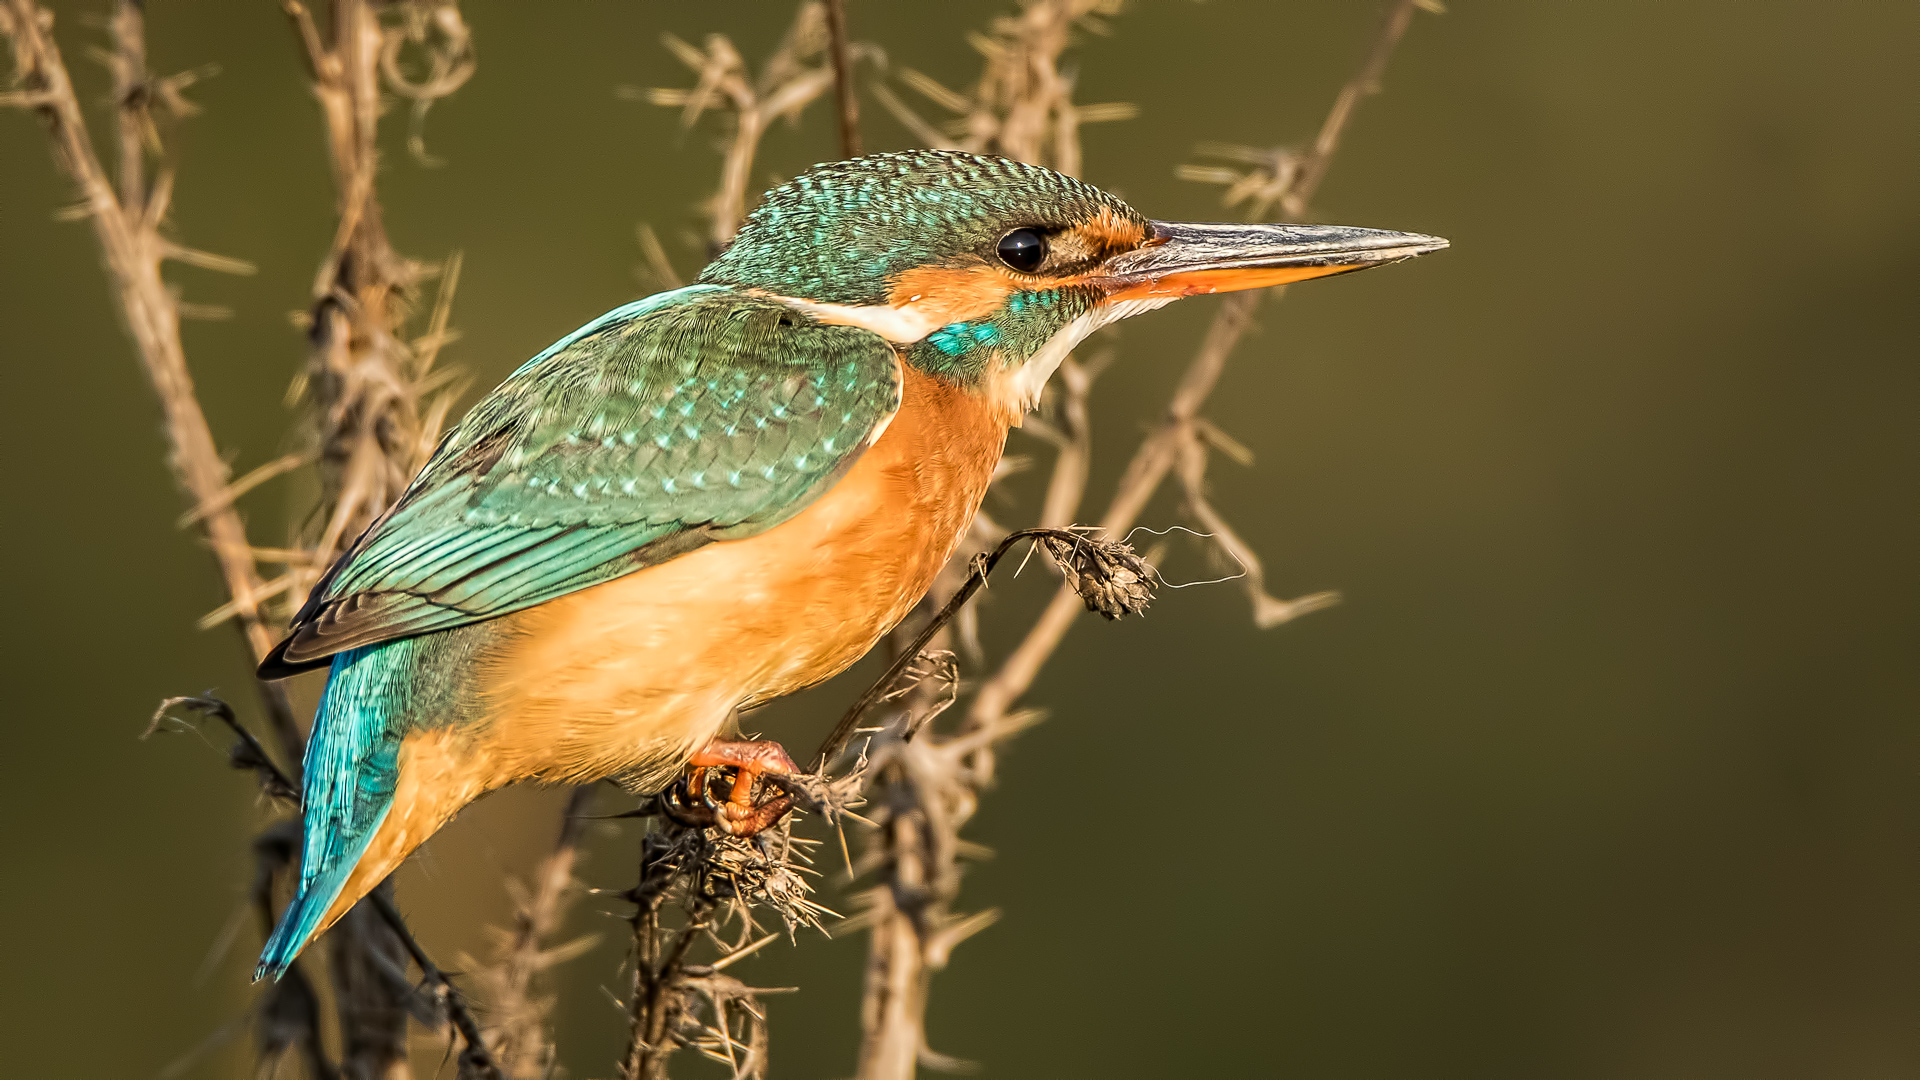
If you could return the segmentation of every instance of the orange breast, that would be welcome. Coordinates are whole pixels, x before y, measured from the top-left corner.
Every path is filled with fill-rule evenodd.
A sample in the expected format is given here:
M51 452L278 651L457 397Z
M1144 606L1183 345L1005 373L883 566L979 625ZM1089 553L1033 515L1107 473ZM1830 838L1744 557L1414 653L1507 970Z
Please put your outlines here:
M1007 424L984 401L906 367L902 407L879 439L843 477L801 514L755 537L712 544L676 559L514 615L503 645L482 664L481 679L491 721L478 749L490 762L494 785L532 777L576 780L624 773L649 786L667 780L688 753L714 736L738 706L786 694L845 670L906 615L951 554L979 507L1003 448Z

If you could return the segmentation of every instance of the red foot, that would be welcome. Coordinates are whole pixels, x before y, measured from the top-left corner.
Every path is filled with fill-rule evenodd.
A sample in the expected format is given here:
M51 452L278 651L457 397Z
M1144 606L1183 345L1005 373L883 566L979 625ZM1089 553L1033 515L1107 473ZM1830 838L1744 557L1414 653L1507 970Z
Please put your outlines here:
M763 773L790 775L800 772L780 743L757 739L753 741L715 741L690 757L686 788L697 805L677 807L700 823L712 825L733 836L750 837L775 824L791 807L792 798L782 792L757 804L752 800L755 781ZM726 802L715 801L709 790L708 770L731 767L736 771Z

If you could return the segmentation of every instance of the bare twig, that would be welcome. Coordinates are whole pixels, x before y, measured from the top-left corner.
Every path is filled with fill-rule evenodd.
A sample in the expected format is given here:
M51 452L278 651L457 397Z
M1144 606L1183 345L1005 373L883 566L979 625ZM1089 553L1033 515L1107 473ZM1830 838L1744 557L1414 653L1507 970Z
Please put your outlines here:
M215 614L237 621L255 660L267 654L276 637L264 620L263 601L278 591L297 599L331 552L289 562L289 577L269 586L255 570L255 552L233 503L239 495L283 463L232 485L197 399L178 333L184 309L160 275L167 258L211 270L247 272L245 262L194 250L161 236L173 189L174 171L165 158L150 178L146 160L162 151L158 120L182 116L190 110L179 92L193 76L156 79L147 73L143 10L131 0L121 0L110 23L119 157L117 185L111 183L93 148L67 71L51 35L52 16L31 0L7 0L0 26L12 42L17 78L28 90L19 103L36 108L48 123L57 160L79 187L103 249L122 313L163 409L174 474L194 505L191 517L202 525L231 597ZM376 947L357 944L361 935L347 924L334 934L337 1003L341 1009L349 1070L392 1077L405 1072L405 1006L371 974L362 993L351 972L376 972L382 963ZM204 698L185 703L219 714L243 739L235 761L261 771L277 795L298 790L297 766L305 743L283 689L264 684L262 694L288 769L283 773L222 704ZM314 1000L303 979L268 992L266 1019L289 1004ZM400 432L409 477L424 438L404 427ZM364 4L344 3L334 6L343 23L365 30ZM370 194L371 160L353 210L342 216L364 221ZM351 67L334 54L315 61L329 77L342 77ZM378 93L369 93L355 118L371 121ZM302 37L311 44L319 39L309 20Z
M653 287L661 291L668 291L679 288L683 283L659 239L650 225L641 222L636 229L636 236L646 262L644 273L640 275L643 281L650 279Z
M463 1077L470 1074L483 1080L505 1080L488 1050L479 1027L458 988L427 956L393 903L388 888L381 887L368 894L374 908L388 927L404 946L407 954L433 987L436 1000L445 1011L465 1043L460 1060Z
M375 188L378 165L377 141L383 86L414 102L416 127L429 105L460 87L473 72L472 42L455 4L440 0L416 0L377 8L366 0L335 0L325 32L299 0L285 0L283 5L299 36L325 122L339 218L332 244L316 275L308 320L309 360L299 386L308 400L322 482L321 506L302 540L314 558L288 570L290 607L298 607L315 580L362 531L399 496L430 453L450 399L444 382L429 371L446 334L446 312L457 277L457 257L441 268L442 288L428 331L417 348L403 337L416 286L437 269L399 256L389 242ZM430 75L411 83L398 68L402 46L432 40ZM441 401L427 402L438 387Z
M365 528L399 496L429 454L452 399L448 382L429 371L446 339L450 301L458 274L457 255L440 268L441 288L425 333L416 344L404 336L416 286L436 269L399 256L389 243L376 190L377 140L383 88L413 102L411 146L417 158L426 159L421 129L428 107L462 85L474 71L473 43L456 5L448 0L412 0L377 7L368 0L333 0L324 31L300 0L284 0L283 8L294 26L321 107L337 201L338 225L316 275L308 320L309 358L297 388L306 396L321 480L321 498L314 517L295 545L309 553L306 561L288 563L284 578L289 607L298 607L317 578ZM468 1047L463 1055L470 1068L492 1069L485 1045L457 995L426 959L392 907L384 887L372 894L379 920L355 908L328 934L349 1070L382 1076L405 1069L408 989L387 976L410 953L439 983ZM401 52L410 45L426 50L429 71L415 82L402 71Z
M1415 9L1423 6L1422 0L1398 0L1389 11L1360 68L1341 89L1301 167L1299 178L1281 201L1282 212L1293 219L1304 216L1339 147L1342 138L1360 101L1378 92L1389 60L1412 19Z
M861 153L861 142L858 127L858 102L852 78L844 0L824 0L838 110L837 115L841 154L843 158L859 157Z
M815 752L813 771L819 771L844 751L867 712L885 698L898 692L901 679L912 665L920 662L927 647L983 586L1003 557L1023 540L1043 543L1068 577L1066 586L1088 606L1112 619L1145 610L1154 573L1122 542L1102 539L1084 530L1040 527L1012 532L989 552L974 557L968 576L880 677L853 704Z
M1058 60L1071 44L1076 27L1104 31L1103 18L1119 12L1119 0L1033 0L1017 14L994 19L987 34L970 35L970 42L985 60L982 76L967 95L954 92L917 70L901 69L903 83L959 117L951 126L955 147L975 152L1004 154L1077 176L1081 166L1079 127L1085 123L1121 119L1134 115L1133 106L1120 103L1081 106L1072 101L1073 79L1062 73ZM880 99L909 129L923 133L931 127L889 93ZM942 145L946 140L929 140L929 145Z
M709 35L704 51L670 34L662 42L697 78L693 88L622 89L623 95L682 110L682 126L691 127L708 108L722 107L730 111L734 119L734 131L725 148L720 185L708 207L711 220L709 244L713 255L731 241L745 215L752 182L752 165L765 130L780 116L796 121L803 110L835 83L837 69L833 61L822 55L830 51L827 8L818 0L802 3L781 45L762 65L757 79L729 38L719 34ZM849 63L865 51L856 45L847 47Z
M592 934L555 946L549 941L563 922L575 891L573 874L579 843L595 791L591 785L575 787L564 805L556 846L536 870L530 888L517 891L515 920L512 929L502 937L494 964L475 973L472 980L486 1006L486 1043L509 1080L539 1080L551 1074L557 1055L547 1029L553 1000L537 991L536 982L553 967L585 952L598 938Z
M321 1036L318 999L302 960L296 960L275 984L270 985L260 1005L260 1019L257 1025L257 1057L262 1073L274 1066L286 1051L298 1046L315 1080L337 1080L339 1069L326 1055ZM288 819L263 832L254 842L255 874L249 897L259 917L262 935L270 934L279 918L273 902L273 882L278 873L292 868L299 842L298 824Z
M1171 398L1166 419L1136 452L1100 525L1110 534L1124 534L1132 525L1186 446L1199 437L1194 431L1198 412L1223 373L1228 356L1249 325L1261 294L1251 290L1223 298L1201 346ZM1339 93L1307 160L1295 171L1295 181L1278 201L1291 217L1301 216L1329 165L1360 98L1376 91L1387 61L1405 29L1419 0L1398 0L1358 70ZM1062 588L996 674L982 686L969 709L970 724L991 727L1025 693L1070 626L1076 611L1073 594ZM1325 605L1310 597L1293 603L1293 615ZM1282 609L1268 608L1269 626ZM984 763L983 778L990 774L990 763Z
M937 1068L955 1065L925 1045L925 1008L930 979L957 942L992 921L992 911L961 919L948 912L958 886L959 829L977 807L978 790L993 778L996 744L1038 719L1036 713L1013 711L1075 619L1081 599L1072 584L1062 586L1017 647L979 688L959 733L911 740L884 733L871 752L879 789L869 812L878 826L861 865L878 874L866 914L871 936L859 1073L861 1080L905 1080L919 1063ZM916 72L903 73L910 87L966 118L957 133L966 149L995 150L1071 172L1079 166L1078 124L1130 115L1126 106L1075 106L1057 62L1075 22L1112 10L1084 0L1029 3L1019 16L1002 19L976 45L987 59L983 76L970 95L957 95ZM1336 596L1324 593L1288 602L1266 595L1258 559L1204 496L1207 447L1239 447L1199 414L1258 305L1258 292L1226 297L1170 402L1165 419L1137 451L1099 525L1106 536L1124 536L1171 471L1177 471L1187 507L1223 552L1241 564L1259 626L1273 625L1333 602ZM1303 161L1283 152L1253 159L1253 173L1224 176L1257 217L1276 204L1294 218L1303 214L1361 98L1374 90L1418 0L1397 2L1358 71L1338 95L1311 153ZM1060 448L1042 512L1043 525L1072 519L1084 491L1090 441L1085 404L1087 373L1068 360L1058 380L1056 428L1034 426ZM880 100L912 127L926 127L911 111L884 95ZM891 670L878 691L897 695ZM869 708L872 690L855 707L856 713Z
M1266 593L1262 562L1205 496L1205 477L1208 447L1200 421L1181 442L1176 472L1181 483L1189 515L1199 524L1205 536L1240 568L1240 578L1252 604L1255 625L1260 628L1272 627L1338 603L1340 594L1330 591L1311 594L1292 600L1280 600Z
M633 975L629 990L628 1013L630 1020L629 1043L621 1074L627 1080L654 1080L667 1075L667 1062L678 1047L668 1036L684 1008L674 976L698 932L704 929L710 910L704 905L692 905L687 913L687 923L668 944L664 939L660 919L661 908L681 876L681 866L671 858L677 845L651 831L642 841L640 881L628 896L637 906L631 921L634 942Z
M172 697L162 701L140 737L144 740L156 733L174 708L183 706L203 715L216 717L234 733L237 741L229 756L231 764L236 768L247 768L255 771L264 792L273 797L285 800L297 807L301 798L299 789L251 732L239 722L229 704L210 693L196 697Z
M408 151L423 165L439 164L425 152L424 123L431 105L455 92L471 78L477 67L472 36L453 0L416 1L399 5L401 19L383 30L379 61L384 84L390 91L412 101ZM428 71L424 78L412 81L402 69L401 54L409 46L426 53Z
M687 1046L730 1066L736 1078L764 1076L768 1042L760 996L778 991L748 987L717 972L768 943L751 916L752 906L766 906L778 913L790 931L802 923L818 927L826 910L806 898L808 890L793 861L806 861L788 827L764 832L749 841L714 830L680 824L669 814L642 839L639 883L622 896L634 904L632 974L626 1006L631 1034L621 1070L625 1080L658 1080L667 1076L669 1060ZM693 950L701 939L717 944L721 955L712 963L692 963ZM729 946L714 934L720 923L729 917L739 921L739 940ZM664 926L661 913L670 903L679 909L679 929ZM711 1021L701 1018L702 997L713 1015Z
M119 0L111 23L119 158L117 188L96 154L76 93L52 32L53 14L32 0L0 0L0 30L11 42L16 82L26 88L9 102L36 110L47 125L55 160L79 188L85 213L104 251L118 309L161 406L173 477L195 507L207 508L201 523L232 602L235 619L255 660L264 657L276 638L262 615L265 585L255 568L243 522L229 499L229 472L198 401L181 342L179 301L161 273L162 263L186 250L161 236L174 185L171 165L148 180L145 157L159 143L154 104L170 119L188 110L178 92L190 79L157 80L147 72L142 9L130 0ZM305 742L283 689L263 682L260 689L277 741L287 759L297 762Z

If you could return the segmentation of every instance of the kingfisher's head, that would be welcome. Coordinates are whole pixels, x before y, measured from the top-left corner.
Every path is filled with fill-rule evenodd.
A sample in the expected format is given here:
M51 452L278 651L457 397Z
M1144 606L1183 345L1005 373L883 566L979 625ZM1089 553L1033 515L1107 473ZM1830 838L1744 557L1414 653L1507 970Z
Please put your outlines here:
M1047 379L1076 343L1108 322L1158 307L1184 296L1271 286L1397 261L1445 247L1447 241L1426 235L1334 226L1197 224L1151 221L1118 199L1075 178L1011 159L923 149L820 164L768 194L746 220L731 246L700 275L700 282L738 287L782 298L821 321L862 326L896 343L909 365L993 397L1016 413L1035 404Z

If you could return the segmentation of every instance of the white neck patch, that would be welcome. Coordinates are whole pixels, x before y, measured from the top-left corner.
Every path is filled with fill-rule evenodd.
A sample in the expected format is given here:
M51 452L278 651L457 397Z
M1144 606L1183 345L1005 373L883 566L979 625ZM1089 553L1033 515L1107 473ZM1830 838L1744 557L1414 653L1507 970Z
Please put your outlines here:
M1057 332L1024 364L1006 371L992 380L995 397L1020 414L1037 407L1047 382L1073 349L1092 333L1106 325L1171 303L1176 297L1167 296L1130 300L1102 305L1078 317Z
M896 307L889 305L849 305L816 302L769 293L764 295L794 308L825 324L853 326L868 330L896 344L913 344L947 323L923 306L912 302Z
M1037 407L1047 382L1072 350L1093 332L1108 324L1170 304L1176 296L1158 296L1105 304L1079 316L1055 333L1035 354L1019 365L990 376L993 397L1015 417ZM853 326L868 330L895 344L915 344L951 321L918 303L918 296L904 305L851 305L817 302L769 293L761 293L827 324Z

